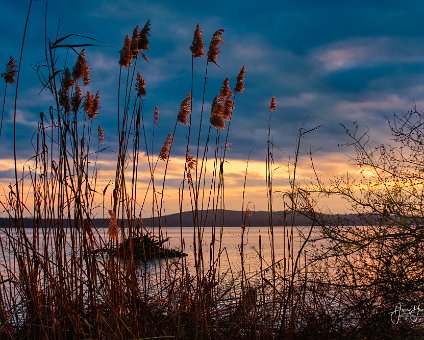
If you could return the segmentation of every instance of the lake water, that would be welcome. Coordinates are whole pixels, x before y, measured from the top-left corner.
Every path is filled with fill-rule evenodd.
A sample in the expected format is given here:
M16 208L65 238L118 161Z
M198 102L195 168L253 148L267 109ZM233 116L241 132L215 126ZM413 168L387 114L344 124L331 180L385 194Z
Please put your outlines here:
M247 227L244 232L243 243L243 249L244 265L246 273L254 274L260 271L262 261L262 269L272 265L272 239L269 227ZM219 251L219 239L221 239L221 258L220 269L223 271L230 269L235 273L241 272L241 253L242 236L243 232L241 227L225 227L221 229L216 228L215 257ZM303 243L303 239L302 234L307 234L311 227L297 227L293 228L293 234L291 228L273 227L274 241L274 257L279 266L284 260L284 258L289 259L291 255L296 256ZM188 254L187 261L191 267L194 267L193 229L189 228L182 228L182 236L185 246L183 250ZM165 246L181 248L181 228L168 228L163 230L164 237L169 237L170 239ZM204 228L203 233L202 246L204 262L210 261L210 247L212 239L212 228ZM310 249L310 245L306 245L304 251ZM261 248L259 243L261 237Z
M260 280L261 276L272 279L272 268L276 268L274 273L283 274L289 274L303 241L302 234L308 234L310 227L300 227L292 228L274 227L273 232L274 247L271 246L272 240L270 229L266 227L248 227L243 231L241 227L226 227L221 229L215 228L215 243L213 247L213 228L202 228L202 239L203 269L200 277L208 275L212 272L221 292L227 292L230 286L234 294L240 288L242 272L242 259L241 252L243 248L244 281L256 285ZM168 228L161 228L162 237L170 239L163 245L168 248L181 249L189 256L181 258L151 261L138 267L137 273L141 291L152 296L162 296L167 285L180 274L189 272L191 277L196 276L195 253L193 242L194 228ZM0 290L6 302L11 301L19 307L15 314L14 324L19 324L24 318L25 312L21 303L22 293L19 283L19 257L11 249L9 241L16 236L16 229L0 230ZM46 238L49 245L48 259L43 258L44 246L42 235L47 230L39 230L39 237L34 236L32 229L24 229L30 244L36 244L37 251L42 257L43 262L48 261L55 268L57 254L52 233L57 231L51 230ZM84 254L77 245L85 241L78 238L78 233L74 233L74 252L72 256L68 256L68 270L73 270L69 262L72 257L82 258ZM109 240L108 231L105 227L93 231L97 243L105 245ZM70 255L72 239L70 230L66 230L66 244L62 252ZM302 250L299 265L301 270L312 244L307 244ZM83 260L83 267L73 268L77 273L77 277L86 277ZM99 256L97 262L101 272L105 258ZM44 274L40 271L38 279L42 287ZM231 298L222 299L224 304L231 302L235 295ZM26 261L33 261L31 253ZM48 275L55 275L56 269ZM99 292L103 288L99 285ZM156 228L155 235L159 234ZM274 267L272 259L274 255Z
M259 280L262 273L269 277L273 264L272 259L274 255L274 267L277 273L287 273L295 261L304 239L302 235L307 235L311 227L297 227L291 228L273 227L274 248L272 242L270 227L246 227L244 235L241 227L215 228L215 244L212 243L213 228L205 228L201 230L202 234L203 275L213 270L218 280L232 284L239 282L242 271L242 259L241 252L243 247L243 260L245 278L252 282ZM193 243L194 228L175 228L169 227L161 229L162 238L170 238L163 246L170 248L181 249L189 256L182 258L169 259L160 261L152 261L146 265L140 266L140 277L148 267L149 278L149 286L144 288L152 292L159 279L174 274L168 268L174 268L177 273L183 265L192 275L196 275L195 260L195 251ZM12 237L17 232L13 230L2 230L0 236L4 251L0 255L0 272L3 280L8 280L9 276L18 270L16 258L8 250L8 238L5 232L9 232ZM92 229L97 240L104 244L108 242L109 237L106 228L101 228L97 230ZM302 249L298 268L302 269L312 245L308 243ZM67 242L65 251L71 253L71 240L70 231L67 230L66 238ZM30 242L34 242L33 229L25 229L26 233ZM43 254L43 247L40 235L35 241L38 245L39 252ZM149 230L158 236L159 230ZM49 260L55 263L54 254ZM7 266L13 270L7 272ZM196 239L199 232L196 230ZM243 237L243 246L241 247Z
M274 257L277 267L283 266L286 258L286 263L296 258L297 254L303 243L303 236L309 232L310 227L304 227L284 228L279 226L273 228L274 240L274 247L271 246L272 242L270 227L246 227L243 238L243 246L241 248L243 231L241 227L227 227L215 229L215 242L213 247L213 229L209 227L201 229L203 262L205 270L209 269L211 261L222 273L230 270L235 274L240 273L242 264L241 257L241 251L243 247L244 269L247 274L256 275L260 270L272 266L272 249L274 249ZM195 262L193 237L194 233L193 228L166 227L161 229L162 238L170 238L163 246L167 247L181 249L189 255L184 259L188 268L195 269ZM108 240L107 228L100 228L94 234L98 240ZM6 251L4 256L0 256L0 273L5 277L4 262L10 259L10 255ZM0 236L4 246L8 243L5 231L0 231ZM307 244L302 251L302 258L311 248L311 244ZM29 240L33 241L33 229L26 229ZM155 263L151 268L158 267L160 263ZM70 244L70 235L67 235L68 244ZM219 267L216 263L219 253ZM158 235L157 228L153 234ZM8 230L13 234L14 230ZM198 235L196 230L196 240Z

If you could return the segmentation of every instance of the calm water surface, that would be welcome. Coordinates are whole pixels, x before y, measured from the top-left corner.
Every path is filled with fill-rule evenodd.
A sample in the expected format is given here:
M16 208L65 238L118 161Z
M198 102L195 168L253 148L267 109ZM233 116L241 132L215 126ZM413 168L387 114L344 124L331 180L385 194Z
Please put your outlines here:
M227 227L215 229L215 243L212 242L212 228L208 227L203 229L202 236L202 251L205 270L209 268L211 261L217 263L219 253L219 272L226 272L231 271L235 276L241 272L241 252L243 247L244 269L247 274L254 275L272 265L272 249L274 249L274 258L277 263L276 267L280 268L284 264L284 260L289 261L291 253L296 257L303 242L303 236L308 234L310 227L298 227L292 228L274 227L274 247L272 247L272 239L269 227L247 227L244 232L243 244L241 248L243 231L241 227ZM163 237L170 239L163 246L182 250L189 255L184 260L189 268L195 269L195 261L193 241L193 228L166 227L161 230ZM0 273L5 277L4 262L10 259L10 254L5 253L5 257L0 255ZM98 239L108 240L107 229L100 228L95 235ZM312 250L311 244L307 244L302 251L302 258ZM0 236L4 244L8 242L4 231L0 231ZM32 242L32 229L26 229L27 236ZM161 264L157 262L149 267L158 269ZM69 248L70 250L70 235L67 235ZM177 258L169 261L179 261ZM157 228L154 234L158 234ZM317 232L313 231L313 235Z
M245 271L253 274L258 272L261 268L261 257L262 259L262 269L272 265L272 240L269 227L249 227L245 229L243 240L243 252ZM224 271L231 268L234 273L241 272L241 252L242 236L243 232L241 227L225 227L221 229L216 228L215 255L215 259L221 248L221 258L220 269ZM293 235L291 228L274 227L274 252L275 262L280 261L277 265L282 264L284 258L289 259L289 253L296 257L298 252L302 245L304 239L302 235L307 235L311 227L297 227L293 228ZM187 260L190 266L194 267L193 228L182 228L182 237L185 245L183 249L188 255ZM171 239L164 245L171 247L181 249L181 228L168 228L163 230L163 236ZM210 259L212 235L212 228L205 228L203 234L203 239L202 246L204 262L209 264ZM311 251L311 244L307 244L303 250L302 255ZM317 233L313 231L313 236Z

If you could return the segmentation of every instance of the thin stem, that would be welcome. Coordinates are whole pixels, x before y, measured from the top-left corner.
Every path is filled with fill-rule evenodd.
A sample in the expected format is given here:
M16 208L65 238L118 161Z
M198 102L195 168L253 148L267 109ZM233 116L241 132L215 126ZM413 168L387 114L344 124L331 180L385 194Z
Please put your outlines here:
M18 182L17 165L17 138L16 129L17 107L19 87L20 76L21 72L20 73L23 58L23 54L26 36L32 3L32 0L30 0L26 17L23 35L20 52L19 62L18 66L15 93L14 103L13 124L13 148L14 166L14 170L16 189L17 203L16 201L17 207L17 214L16 219L21 220L22 216L22 212Z
M7 81L5 84L4 95L2 109L1 119L0 126L0 140L1 138L3 125L4 113L5 108L6 96L8 84Z

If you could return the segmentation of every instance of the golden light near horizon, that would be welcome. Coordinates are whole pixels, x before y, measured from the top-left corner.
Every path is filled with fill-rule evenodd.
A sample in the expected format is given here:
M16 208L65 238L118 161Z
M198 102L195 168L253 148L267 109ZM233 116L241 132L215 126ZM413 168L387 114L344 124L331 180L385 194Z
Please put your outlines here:
M163 215L180 212L180 201L184 182L184 198L181 207L184 212L192 209L192 200L187 178L184 180L185 158L171 155L168 163L164 187L163 185L166 163L155 155L148 159L145 153L139 152L138 180L135 186L136 209L144 217L149 217L160 199L163 190ZM268 203L266 181L266 162L257 160L244 160L228 158L223 166L223 178L225 185L224 200L213 201L217 208L224 208L228 210L240 210L248 204L257 211L268 209ZM322 182L331 187L331 181L348 173L354 174L358 172L357 168L345 164L341 161L340 154L334 153L321 158L313 170L308 156L299 157L296 173L296 186L307 188L315 184L317 174ZM96 218L108 217L107 211L112 207L112 198L113 182L116 170L116 161L104 157L100 154L95 163L90 164L89 174L94 175L94 169L97 175L94 188L94 177L90 178L95 191L94 208L93 213ZM273 164L272 178L273 184L273 210L284 210L283 198L284 194L290 192L293 173L293 164L290 159L277 161ZM21 194L25 205L31 207L34 203L34 191L31 179L34 174L34 163L30 160L18 160L18 169L25 169L22 177L22 170L18 171ZM215 167L214 160L210 159L204 164L206 168L204 189L201 190L202 208L207 209L212 209L212 203L207 201L212 190L216 192L219 180L218 175L214 171ZM2 159L0 163L0 172L9 173L11 177L5 177L0 180L1 196L1 201L4 205L14 184L13 173L13 159ZM342 213L347 212L346 205L337 198L327 197L321 197L321 207L330 207L332 212ZM130 181L131 174L128 170L126 181ZM150 168L154 170L152 183ZM3 208L2 217L8 216ZM245 199L243 204L243 190ZM201 165L199 160L199 169Z

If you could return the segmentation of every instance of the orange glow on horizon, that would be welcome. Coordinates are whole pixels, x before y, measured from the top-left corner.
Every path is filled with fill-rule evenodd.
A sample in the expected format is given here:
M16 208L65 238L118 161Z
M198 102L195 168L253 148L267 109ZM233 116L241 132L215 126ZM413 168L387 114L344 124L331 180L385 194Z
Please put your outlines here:
M224 207L229 210L242 210L242 204L243 190L247 160L227 159L224 164L224 206L219 200L217 208ZM249 203L254 206L256 211L268 209L266 181L266 161L250 160L248 164L244 207ZM175 157L171 155L168 166L163 196L163 215L178 212L180 206L179 199L184 178L185 157ZM94 211L95 217L108 216L107 210L111 208L113 183L116 169L116 161L99 158L96 164L98 171L95 202L98 206ZM152 186L150 182L150 172L147 157L141 152L139 158L138 179L136 189L136 201L137 211L141 210L141 215L147 217L151 214L153 198ZM329 153L315 161L314 167L317 174L324 183L331 187L330 181L336 177L340 177L349 173L354 173L358 174L358 170L341 162L342 155L335 153ZM292 176L293 164L273 164L273 207L275 211L284 209L282 194L290 191L290 180ZM310 185L314 183L315 174L308 157L300 157L296 174L296 182L299 187ZM34 168L34 164L30 161L18 160L18 169L25 169L22 197L26 206L31 207L34 203L34 191L31 185L31 179L28 175L30 170ZM0 171L6 172L10 171L11 177L5 177L0 180L1 195L0 200L4 202L10 190L9 185L14 186L13 167L13 159L2 159L0 163ZM213 176L214 159L209 159L206 165L206 180L201 194L203 198L203 206L199 201L199 207L206 209L210 191L213 197L213 184L211 180ZM329 197L320 199L319 207L337 213L348 212L343 200ZM158 159L154 174L154 181L157 200L161 195L165 166L165 161ZM184 183L184 197L182 207L183 211L191 210L192 204L187 178ZM127 186L131 185L131 175L130 164L127 173ZM217 192L218 174L216 174L215 193ZM107 186L105 197L101 194ZM197 165L200 169L201 159ZM18 178L23 178L21 173ZM157 160L157 154L153 158ZM192 170L193 180L195 176ZM103 210L103 198L105 206ZM4 210L1 215L5 216Z

